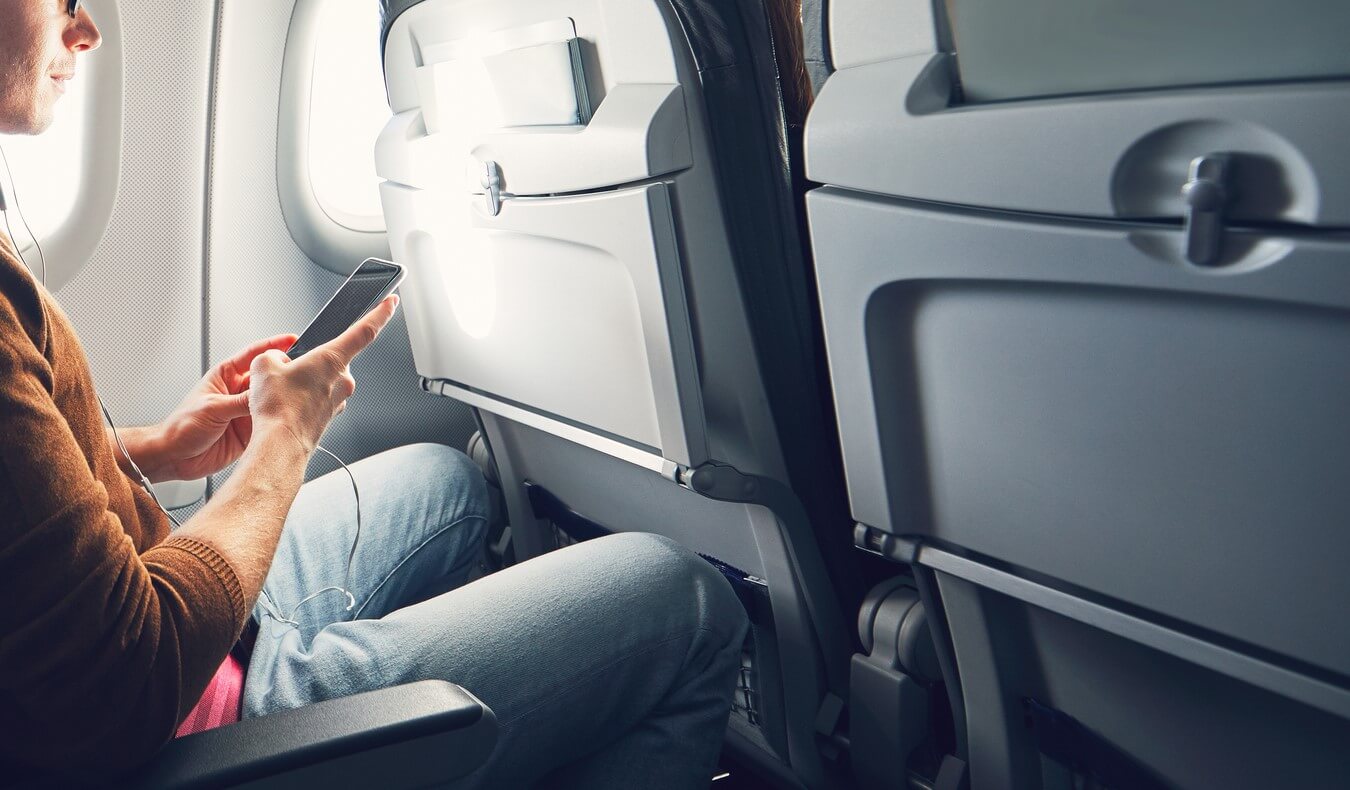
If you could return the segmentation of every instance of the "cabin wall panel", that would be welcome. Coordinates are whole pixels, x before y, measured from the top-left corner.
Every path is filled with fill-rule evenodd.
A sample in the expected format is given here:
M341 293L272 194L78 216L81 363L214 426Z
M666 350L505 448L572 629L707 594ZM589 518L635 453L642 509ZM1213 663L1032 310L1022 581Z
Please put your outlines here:
M124 74L120 179L110 223L89 262L54 293L81 336L99 392L119 425L147 424L163 418L197 380L202 370L202 244L205 147L213 11L208 4L181 3L169 10L162 1L119 0L115 11L120 17ZM109 3L89 3L95 16L110 13ZM109 134L108 129L95 129L93 134Z

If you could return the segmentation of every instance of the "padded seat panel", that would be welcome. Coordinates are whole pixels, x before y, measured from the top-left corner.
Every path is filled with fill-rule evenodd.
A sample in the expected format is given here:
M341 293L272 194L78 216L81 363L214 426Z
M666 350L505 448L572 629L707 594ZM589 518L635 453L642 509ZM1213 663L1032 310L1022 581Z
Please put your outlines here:
M1350 555L1350 533L1333 525L1327 514L1350 512L1350 487L1343 486L1343 470L1350 468L1350 366L1334 364L1350 345L1350 244L1309 242L1284 248L1259 274L1219 277L1162 263L1144 252L1157 231L1139 230L1136 246L1120 231L1073 223L997 221L818 189L809 196L818 257L834 264L821 270L822 309L836 347L831 361L840 413L854 514L864 523L899 534L928 536L1350 676L1350 631L1327 629L1350 596L1343 558ZM1277 579L1278 593L1242 580Z

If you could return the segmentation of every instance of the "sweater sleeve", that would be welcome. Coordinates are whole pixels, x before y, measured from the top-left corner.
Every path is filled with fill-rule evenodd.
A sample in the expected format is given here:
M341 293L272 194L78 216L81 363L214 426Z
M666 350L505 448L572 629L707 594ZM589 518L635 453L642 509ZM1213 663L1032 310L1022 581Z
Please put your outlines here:
M103 778L144 761L173 735L177 723L191 709L244 626L247 611L239 583L227 562L205 543L173 537L139 555L117 514L110 509L107 489L92 472L70 426L53 399L51 367L21 329L11 306L0 298L0 601L0 747L0 764L24 765L36 770Z

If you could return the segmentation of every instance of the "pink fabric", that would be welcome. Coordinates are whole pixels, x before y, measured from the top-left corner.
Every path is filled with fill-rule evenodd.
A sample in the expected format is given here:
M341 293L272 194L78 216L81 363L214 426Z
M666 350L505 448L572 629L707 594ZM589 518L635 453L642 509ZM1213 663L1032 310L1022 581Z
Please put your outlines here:
M231 653L217 671L197 704L179 726L175 737L182 737L240 721L241 715L241 703L245 672L244 664Z

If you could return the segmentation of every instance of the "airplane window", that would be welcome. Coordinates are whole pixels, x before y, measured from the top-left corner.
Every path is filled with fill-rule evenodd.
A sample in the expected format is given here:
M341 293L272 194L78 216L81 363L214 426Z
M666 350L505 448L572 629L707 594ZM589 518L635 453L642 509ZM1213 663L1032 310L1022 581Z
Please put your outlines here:
M336 222L355 231L384 231L384 221L380 205L374 150L376 139L390 117L382 76L379 41L379 3L356 3L345 0L326 0L319 16L311 93L308 148L309 172L314 195L324 212Z
M68 83L67 93L57 105L53 125L39 136L15 135L0 135L0 143L11 169L19 204L25 218L40 243L48 239L71 218L85 174L85 127L88 93L86 86L91 82L93 61L86 59L77 78ZM27 245L27 235L19 225L16 216L11 216L16 241L21 247Z

